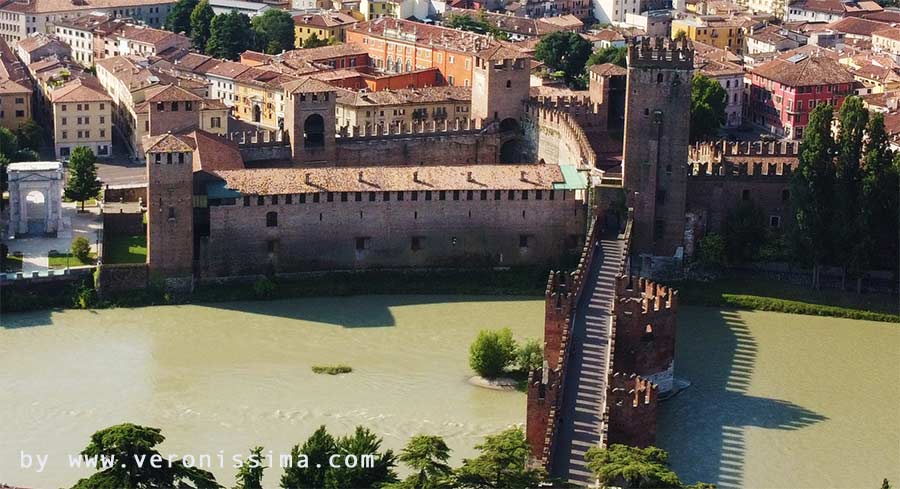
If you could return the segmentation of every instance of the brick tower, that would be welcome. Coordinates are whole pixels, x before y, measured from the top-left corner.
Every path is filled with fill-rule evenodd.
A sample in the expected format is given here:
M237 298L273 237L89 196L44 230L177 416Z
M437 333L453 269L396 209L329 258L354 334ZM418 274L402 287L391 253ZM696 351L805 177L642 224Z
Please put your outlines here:
M686 179L689 139L689 120L693 63L693 49L687 40L678 41L661 38L645 39L629 44L624 149L624 183L628 198L628 205L634 208L634 232L633 245L636 253L670 257L683 242L686 200Z
M530 73L528 58L517 51L498 44L480 51L474 59L471 111L471 118L492 121L500 121L502 126L504 121L514 120L517 124L524 114L524 103L529 97Z
M193 148L184 138L170 134L144 138L144 147L147 160L146 167L148 183L147 239L148 253L148 265L152 274L165 278L191 278L193 268L193 169L192 162Z
M335 163L336 146L335 135L335 119L336 93L334 87L318 80L308 78L284 84L284 89L287 99L285 105L285 130L288 131L293 163L297 166L319 166Z

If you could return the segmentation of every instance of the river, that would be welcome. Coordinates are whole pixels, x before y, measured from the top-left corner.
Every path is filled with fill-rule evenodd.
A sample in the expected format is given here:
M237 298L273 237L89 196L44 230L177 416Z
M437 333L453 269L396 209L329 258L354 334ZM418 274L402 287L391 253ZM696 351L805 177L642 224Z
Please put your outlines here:
M544 302L538 300L432 296L373 296L83 311L74 310L5 315L0 322L0 481L40 489L68 486L91 471L68 469L68 454L82 450L95 430L124 421L160 427L168 438L161 448L163 454L241 453L258 444L279 453L304 440L321 423L337 434L345 434L362 423L384 437L386 447L398 449L415 433L442 434L454 451L454 463L475 453L473 447L486 435L524 421L525 401L522 393L489 391L468 385L467 347L480 329L510 326L519 339L541 334ZM677 374L695 383L662 406L658 444L671 451L672 464L685 479L718 482L721 487L877 487L883 477L900 479L900 430L897 421L900 332L898 325L756 312L731 312L684 307L679 318ZM50 455L44 472L20 469L20 452ZM343 376L314 375L311 365L338 363L352 365L354 372ZM213 468L221 484L231 486L234 470ZM280 470L269 470L265 486L277 487Z

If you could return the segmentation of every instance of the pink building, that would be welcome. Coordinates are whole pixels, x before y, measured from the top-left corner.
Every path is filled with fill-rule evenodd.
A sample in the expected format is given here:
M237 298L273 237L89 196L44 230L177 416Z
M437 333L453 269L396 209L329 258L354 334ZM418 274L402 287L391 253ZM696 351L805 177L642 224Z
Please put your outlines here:
M809 114L815 106L828 103L838 109L845 98L853 93L854 78L843 66L833 59L823 56L803 54L795 54L785 58L777 58L753 69L750 73L750 98L747 107L747 119L755 125L765 127L771 134L792 139L800 139L807 124Z

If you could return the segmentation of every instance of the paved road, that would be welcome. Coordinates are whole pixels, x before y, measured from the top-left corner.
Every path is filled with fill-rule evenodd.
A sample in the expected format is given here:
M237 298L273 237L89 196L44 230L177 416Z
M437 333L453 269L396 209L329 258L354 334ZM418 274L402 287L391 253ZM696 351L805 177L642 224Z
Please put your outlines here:
M592 485L595 479L585 465L584 456L588 448L599 445L602 431L602 407L605 402L607 369L609 324L616 277L622 260L624 243L609 235L602 238L594 257L585 290L578 305L573 330L573 348L566 379L560 429L552 466L553 476L580 485Z

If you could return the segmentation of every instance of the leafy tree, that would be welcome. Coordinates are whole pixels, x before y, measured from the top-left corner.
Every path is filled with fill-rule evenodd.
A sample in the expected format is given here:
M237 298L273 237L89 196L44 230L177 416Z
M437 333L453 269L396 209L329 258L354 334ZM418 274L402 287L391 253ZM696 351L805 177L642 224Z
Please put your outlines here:
M92 435L89 445L80 453L87 457L98 457L98 467L102 460L113 461L108 467L87 478L79 480L71 489L207 489L220 488L212 474L206 471L192 467L185 467L181 461L175 460L171 464L154 447L162 443L165 439L158 428L154 428L125 423L98 431ZM161 461L156 463L150 463L154 460Z
M190 34L193 48L200 52L204 52L210 37L211 22L215 15L208 1L209 0L201 0L194 8L190 16Z
M677 40L681 40L686 38L687 37L687 33L683 30L678 30L675 34L674 38L673 39Z
M82 262L87 262L90 256L90 243L87 239L82 236L77 236L72 242L70 248L71 254L77 258Z
M279 9L269 9L261 15L254 17L251 22L252 28L256 35L260 46L265 47L267 54L277 54L285 50L289 50L294 48L295 38L295 25L289 12Z
M256 44L255 33L251 27L249 16L232 10L229 14L216 15L212 20L210 26L210 37L206 46L206 54L210 56L232 60L238 59L241 53L248 49L254 48Z
M466 13L466 14L451 14L446 17L444 24L446 27L489 35L496 39L505 40L509 39L508 33L504 32L487 20L485 11L482 9L478 11L476 18Z
M329 45L329 41L325 39L319 39L316 33L314 33L305 39L302 44L302 48L306 49L311 48L315 48L324 46Z
M340 467L330 468L326 474L326 488L331 489L356 488L362 489L377 488L389 483L396 482L397 478L393 469L396 465L397 457L392 450L380 451L382 440L364 426L357 426L353 434L338 439L336 443L337 450L335 454L340 456L337 460L344 466ZM374 456L374 462L371 467L363 467L361 463L354 467L347 466L347 456L355 456L357 460L362 460L362 456Z
M198 0L177 0L170 10L166 18L164 25L164 29L177 33L191 33L191 19L192 13L198 3Z
M601 487L608 487L615 486L623 489L640 488L681 488L682 484L677 475L668 466L668 456L666 452L656 447L640 448L616 444L604 449L593 447L588 450L585 457L589 469L598 477Z
M481 452L476 458L463 460L462 466L455 471L455 487L478 489L497 488L530 488L537 487L546 476L544 470L528 468L526 462L530 452L524 433L521 428L513 427L495 435L487 436L482 444L475 446Z
M41 126L36 123L33 119L29 119L28 121L21 123L15 132L19 145L24 149L36 150L40 148L44 139L44 132Z
M591 66L597 64L611 63L623 67L627 67L627 47L615 47L611 46L609 47L603 48L591 54L587 62L587 66Z
M543 366L543 351L541 343L536 338L530 338L517 348L515 361L517 370L527 373Z
M402 482L391 486L392 489L443 489L451 487L449 479L453 472L451 467L447 463L450 456L450 450L443 439L439 436L423 435L418 435L411 438L397 458L415 472Z
M719 269L725 266L726 262L725 241L720 234L710 233L700 239L698 248L698 257L701 264L714 269Z
M836 178L835 184L837 213L836 218L842 224L834 229L837 233L835 250L845 276L848 268L853 274L858 274L864 261L860 255L863 245L860 239L863 225L863 216L860 210L862 195L862 173L861 162L863 155L864 139L870 113L863 105L862 99L853 95L846 99L839 110L840 130L837 142L838 146L838 153L835 166Z
M281 488L286 489L297 489L313 487L325 487L327 470L329 471L328 458L337 451L336 442L323 425L318 428L307 440L302 446L296 445L291 449L291 459L295 461L299 460L301 455L308 457L308 467L302 467L298 464L286 468L281 479Z
M831 132L831 124L833 117L833 110L830 105L824 104L813 108L801 144L797 170L793 172L790 195L795 214L794 239L797 256L806 256L810 258L814 266L813 280L814 286L818 286L818 269L831 255L833 248L834 199L835 175L833 158L835 145Z
M721 86L717 80L698 74L693 79L691 91L690 135L691 141L714 139L717 135L719 129L726 120L727 93Z
M573 88L580 88L584 86L584 71L586 63L592 51L592 45L577 33L565 31L556 31L542 38L536 46L535 58L541 61L552 71L559 71L563 72L566 83Z
M84 201L96 197L102 188L101 183L97 177L96 158L91 150L87 147L79 146L74 149L71 154L69 164L69 173L64 192L65 197L71 200L81 202L81 212L84 212Z
M726 254L730 263L747 263L754 259L759 249L765 241L766 235L765 217L762 210L751 201L742 201L740 205L731 210L726 217L723 230Z
M868 136L865 149L862 182L862 203L860 207L862 215L862 231L857 238L862 241L858 256L861 268L866 268L871 266L888 267L896 270L897 264L896 256L900 256L900 245L898 241L900 217L900 163L896 154L892 154L884 124L884 115L876 112L869 121L867 131ZM861 289L861 281L856 287Z
M263 447L254 447L250 452L250 456L243 462L236 475L236 484L234 489L262 489L262 480L264 471L266 467L262 456Z
M470 367L479 375L486 378L494 378L503 374L505 370L515 360L516 344L509 327L498 330L482 330L470 347Z

